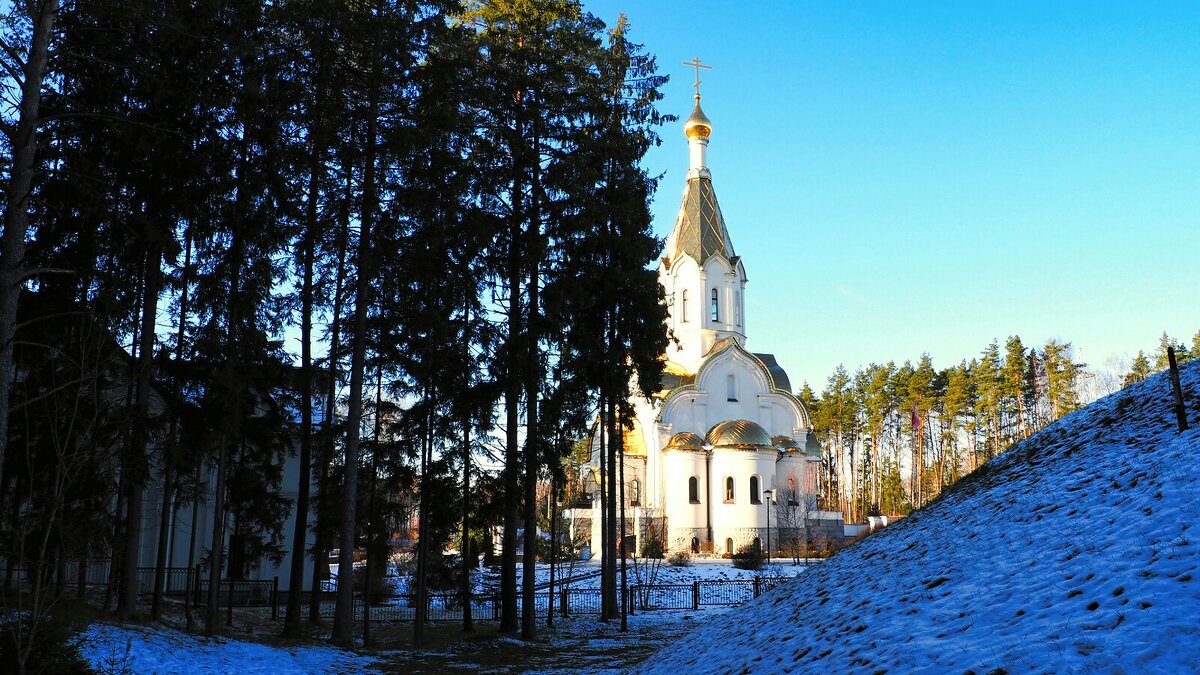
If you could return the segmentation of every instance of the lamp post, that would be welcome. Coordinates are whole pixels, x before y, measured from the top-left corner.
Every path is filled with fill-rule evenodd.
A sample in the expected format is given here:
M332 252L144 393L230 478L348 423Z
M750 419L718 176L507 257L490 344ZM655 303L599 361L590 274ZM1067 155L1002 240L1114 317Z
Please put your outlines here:
M767 511L766 512L766 541L767 545L766 552L766 563L769 568L770 562L770 509L774 490L768 489L763 491L763 494L766 498Z

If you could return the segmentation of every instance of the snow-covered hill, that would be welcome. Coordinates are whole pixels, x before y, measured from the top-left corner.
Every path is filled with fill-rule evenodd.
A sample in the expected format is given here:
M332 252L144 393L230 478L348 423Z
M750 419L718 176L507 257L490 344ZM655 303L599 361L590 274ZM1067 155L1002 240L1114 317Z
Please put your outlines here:
M646 673L731 672L866 672L994 673L1011 672L1198 672L1200 664L1200 454L1200 361L1182 367L1183 388L1193 430L1177 433L1166 374L1125 389L1059 421L989 463L929 507L870 537L753 603L717 617L643 663Z

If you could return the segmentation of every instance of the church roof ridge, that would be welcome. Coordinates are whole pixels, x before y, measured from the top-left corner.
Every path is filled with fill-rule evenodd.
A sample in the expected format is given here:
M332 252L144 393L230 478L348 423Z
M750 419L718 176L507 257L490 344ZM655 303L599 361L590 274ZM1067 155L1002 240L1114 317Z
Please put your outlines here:
M667 400L684 392L696 390L701 373L711 364L716 356L731 349L735 349L748 357L766 374L772 393L781 395L794 402L799 408L808 427L812 427L811 415L807 407L790 389L790 382L784 370L778 363L772 354L750 352L733 337L717 340L701 358L691 375L674 380L669 385L664 377L663 387L654 396L662 402L655 420L660 421Z

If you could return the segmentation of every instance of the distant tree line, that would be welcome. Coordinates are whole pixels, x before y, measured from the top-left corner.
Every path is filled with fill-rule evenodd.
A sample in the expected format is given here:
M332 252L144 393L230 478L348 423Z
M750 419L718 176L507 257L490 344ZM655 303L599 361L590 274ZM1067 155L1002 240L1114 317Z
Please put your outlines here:
M821 508L843 511L848 522L862 520L869 515L902 515L929 502L949 485L1019 441L1085 404L1090 395L1109 393L1103 387L1087 389L1084 381L1103 375L1075 361L1073 344L1052 339L1039 348L1028 348L1017 335L1003 342L993 341L975 358L938 370L927 353L916 362L871 364L850 373L839 365L819 395L806 384L798 394L810 411L823 455L818 491ZM1139 351L1128 371L1119 375L1120 386L1131 384L1167 367L1166 347L1174 345L1179 362L1200 356L1200 334L1198 330L1189 347L1163 334L1152 358Z
M561 459L597 417L614 428L629 416L630 382L657 383L666 342L665 305L650 264L660 247L650 231L649 203L657 183L639 165L665 118L654 109L664 80L620 17L611 29L571 0L172 1L153 0L18 0L2 19L4 228L0 281L0 552L48 580L68 561L113 555L112 603L123 618L134 611L139 532L150 486L165 485L161 512L214 500L213 550L193 550L212 581L251 561L299 548L315 527L314 591L331 550L341 550L334 643L351 645L353 551L368 550L370 570L382 571L388 533L418 522L417 593L450 542L461 545L461 592L483 533L502 524L502 628L533 638L533 535L524 538L524 604L517 604L518 530L535 531L537 481L562 485ZM289 593L285 629L296 634L318 608ZM284 457L296 456L302 474L297 484L283 485ZM615 565L605 565L609 616L615 612ZM214 582L205 609L209 631L219 624ZM489 453L504 466L498 473L483 472L477 459ZM293 556L291 589L299 588L305 557ZM288 512L299 513L294 532L282 531ZM156 542L160 575L167 543Z

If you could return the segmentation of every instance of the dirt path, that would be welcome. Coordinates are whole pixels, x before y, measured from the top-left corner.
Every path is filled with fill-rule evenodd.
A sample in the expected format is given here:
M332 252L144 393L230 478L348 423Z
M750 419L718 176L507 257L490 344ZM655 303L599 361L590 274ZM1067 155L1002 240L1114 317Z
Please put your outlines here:
M527 643L508 635L499 635L491 625L484 626L473 636L463 636L456 627L439 628L430 638L428 649L417 651L399 650L382 653L377 666L382 672L423 674L440 673L626 673L655 651L727 608L700 611L643 613L630 618L628 632L621 632L619 621L605 623L592 616L559 620L553 630L540 625L538 640Z

